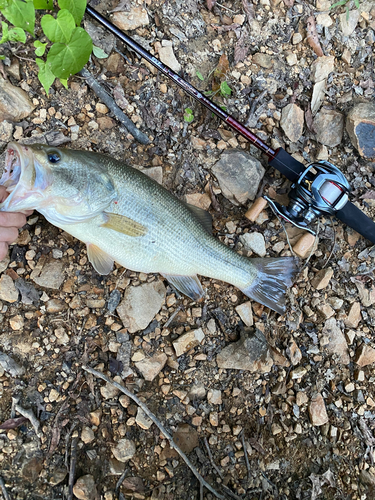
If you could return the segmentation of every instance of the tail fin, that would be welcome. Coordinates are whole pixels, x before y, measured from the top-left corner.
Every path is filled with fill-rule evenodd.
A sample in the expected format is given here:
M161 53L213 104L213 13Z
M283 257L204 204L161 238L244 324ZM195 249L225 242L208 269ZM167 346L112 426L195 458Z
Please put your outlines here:
M257 276L251 285L241 291L250 298L260 303L281 314L285 313L285 295L287 288L291 286L293 278L297 272L298 260L292 257L287 257L283 258L257 258L251 259L251 263L256 266L258 271Z

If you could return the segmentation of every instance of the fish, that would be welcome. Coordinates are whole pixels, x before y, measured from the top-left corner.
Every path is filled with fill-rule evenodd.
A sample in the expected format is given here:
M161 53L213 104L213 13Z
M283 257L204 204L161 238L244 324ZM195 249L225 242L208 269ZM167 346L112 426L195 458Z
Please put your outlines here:
M9 194L0 206L0 211L12 211L37 210L51 223L86 244L88 259L100 275L110 274L115 262L132 271L147 273L159 273L176 289L193 300L202 300L205 294L198 276L204 276L234 285L248 297L283 315L286 309L286 291L291 285L297 270L297 261L292 257L266 258L246 258L224 244L212 235L212 218L208 212L183 202L155 181L135 168L101 153L60 148L42 144L23 145L14 141L8 145L4 171L0 181Z

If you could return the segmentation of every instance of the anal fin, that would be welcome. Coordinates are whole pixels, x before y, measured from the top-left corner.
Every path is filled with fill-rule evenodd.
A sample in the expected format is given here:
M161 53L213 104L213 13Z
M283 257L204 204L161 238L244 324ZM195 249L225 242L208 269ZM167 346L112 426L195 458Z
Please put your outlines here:
M136 237L142 236L147 233L147 228L141 224L125 216L113 213L103 212L107 219L107 221L100 226L111 229L120 232L129 236Z
M102 275L106 275L110 273L113 267L114 261L111 257L94 244L88 243L87 246L87 253L89 260L97 272Z
M196 275L192 276L172 275L162 274L162 276L166 278L170 284L182 293L187 296L193 300L198 300L203 297L205 293L200 282L198 277Z

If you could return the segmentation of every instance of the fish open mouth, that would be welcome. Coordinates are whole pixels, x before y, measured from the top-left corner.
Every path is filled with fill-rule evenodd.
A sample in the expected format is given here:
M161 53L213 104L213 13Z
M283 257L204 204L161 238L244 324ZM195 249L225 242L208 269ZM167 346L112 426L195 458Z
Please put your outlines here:
M34 163L32 151L26 146L15 143L9 143L6 154L4 170L0 180L0 185L4 186L9 194L2 204L0 204L0 210L5 211L26 209L34 207L27 206L27 198L36 194L35 186L36 176L36 169Z

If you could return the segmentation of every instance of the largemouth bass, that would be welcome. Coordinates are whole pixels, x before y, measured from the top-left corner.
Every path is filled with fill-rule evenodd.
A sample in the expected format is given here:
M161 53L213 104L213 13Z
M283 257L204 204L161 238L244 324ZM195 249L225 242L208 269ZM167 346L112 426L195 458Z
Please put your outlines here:
M246 295L280 313L285 312L285 294L297 266L293 258L247 258L238 254L212 236L210 215L201 209L185 204L143 173L119 161L98 153L70 150L37 144L28 146L10 142L7 152L4 172L0 180L10 194L0 206L0 210L13 212L34 209L41 213L50 223L62 229L86 244L88 258L97 272L101 274L108 274L112 269L114 261L131 270L146 273L160 273L178 290L195 301L205 295L197 274L233 284Z

